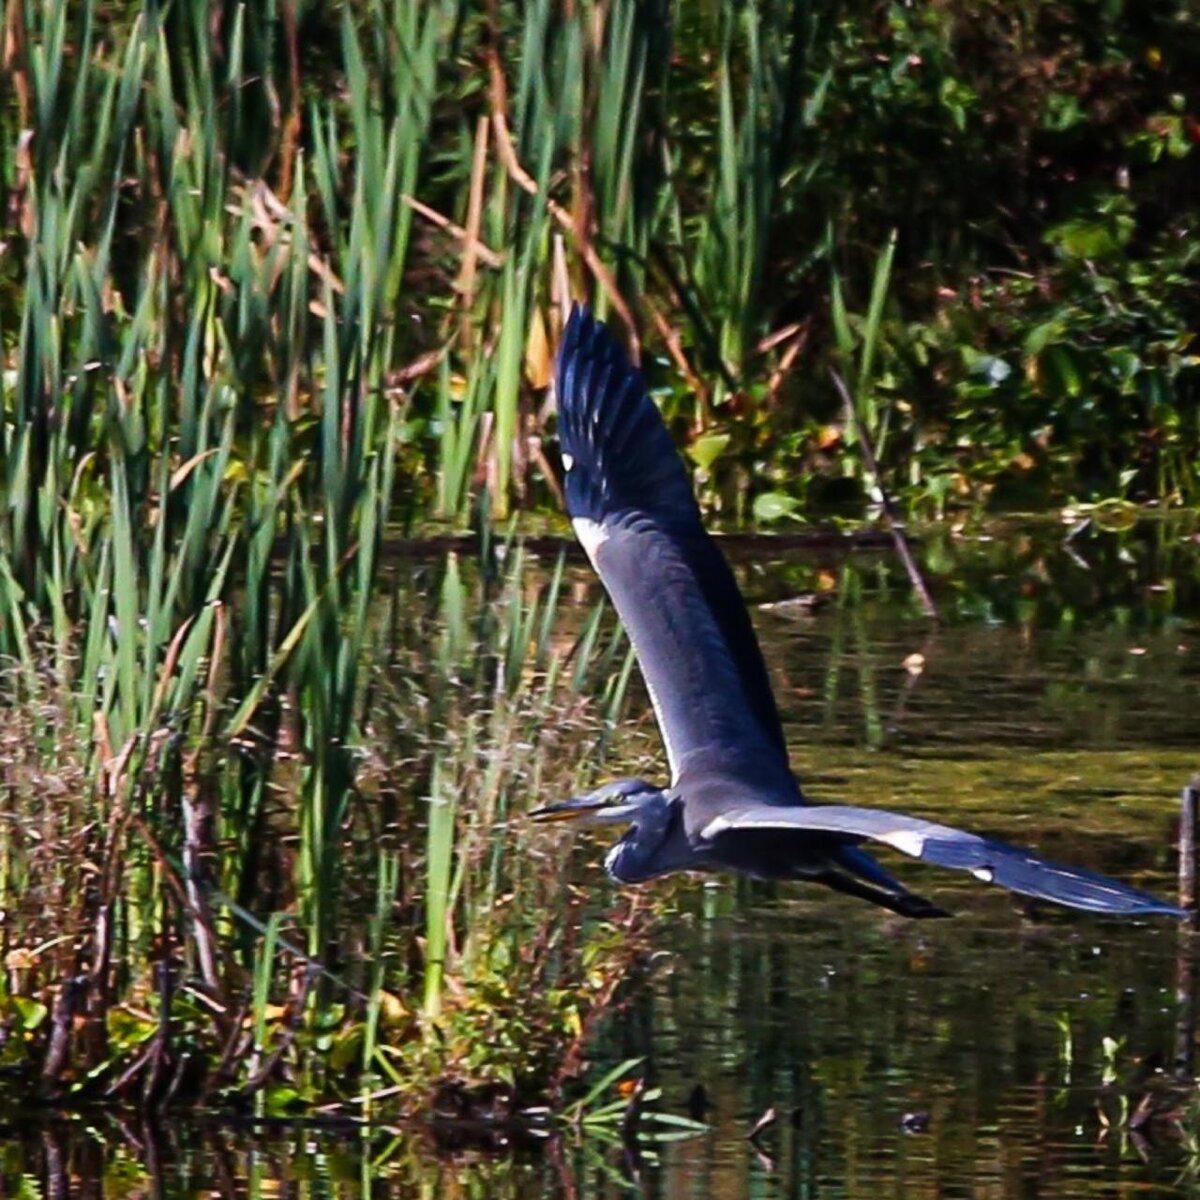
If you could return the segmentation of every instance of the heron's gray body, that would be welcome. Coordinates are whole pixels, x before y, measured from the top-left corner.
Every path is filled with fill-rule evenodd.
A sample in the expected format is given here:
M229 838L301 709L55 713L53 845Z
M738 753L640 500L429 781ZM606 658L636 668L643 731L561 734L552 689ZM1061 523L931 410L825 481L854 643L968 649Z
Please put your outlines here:
M671 774L670 786L660 789L642 780L619 780L590 794L540 810L544 816L580 814L630 827L604 860L613 878L635 884L676 870L730 870L762 878L812 880L913 917L946 914L907 889L859 846L869 839L938 865L971 871L979 879L1073 907L1124 915L1181 912L1155 897L1088 870L1049 862L1033 853L943 825L876 808L808 804L789 766L784 734L759 645L732 573L703 524L684 467L641 378L602 324L577 307L563 336L555 378L567 505L577 533L629 634L662 731Z

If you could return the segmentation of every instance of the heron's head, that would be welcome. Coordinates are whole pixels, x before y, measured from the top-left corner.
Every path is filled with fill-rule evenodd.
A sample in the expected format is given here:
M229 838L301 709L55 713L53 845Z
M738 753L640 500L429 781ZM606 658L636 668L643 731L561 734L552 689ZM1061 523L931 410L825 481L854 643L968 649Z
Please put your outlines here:
M537 821L570 820L601 824L623 824L629 826L604 857L605 868L612 877L622 883L637 883L688 865L691 856L685 838L680 845L684 857L664 852L673 829L677 827L677 807L671 793L639 779L624 779L607 784L593 792L543 807L530 815Z
M634 822L652 805L663 800L662 790L640 779L629 779L607 784L590 793L547 805L530 813L532 820L543 822L572 820L590 824L617 824Z

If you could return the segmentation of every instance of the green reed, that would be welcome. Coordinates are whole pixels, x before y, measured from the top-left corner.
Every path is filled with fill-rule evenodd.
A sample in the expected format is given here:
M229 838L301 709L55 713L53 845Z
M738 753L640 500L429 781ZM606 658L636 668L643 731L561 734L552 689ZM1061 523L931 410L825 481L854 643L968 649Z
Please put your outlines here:
M17 0L11 85L0 106L9 255L21 268L0 290L6 346L0 450L0 654L12 662L5 693L31 710L23 737L35 760L59 746L71 769L72 803L61 811L39 789L33 759L18 772L9 801L66 856L52 864L8 849L4 888L14 897L29 871L69 900L73 939L39 955L37 982L10 990L4 1003L46 1002L37 1045L50 1045L50 1002L74 978L75 1067L47 1072L47 1093L133 1094L154 1102L187 1087L184 1042L222 1064L206 1087L255 1089L286 1076L296 1096L337 1090L331 1040L366 1092L394 1078L411 1019L429 1063L437 1037L468 1056L465 1012L519 1014L515 989L571 976L572 913L556 916L558 843L531 856L516 844L515 822L533 797L578 786L576 762L607 747L633 671L628 647L597 608L573 609L561 560L541 585L515 540L437 571L390 562L384 547L398 520L423 512L462 526L483 497L483 525L538 489L553 419L546 392L550 349L568 295L589 292L603 314L633 313L637 296L666 280L675 298L662 320L712 351L732 388L759 331L755 297L787 123L785 80L807 53L803 22L763 5L721 16L714 74L674 75L670 15L629 0L500 5L490 13L457 0L360 0L343 6L150 4L131 10ZM529 1074L587 1005L567 986L515 1053L505 1069ZM692 119L717 133L712 189L695 187ZM165 1027L112 1021L121 1004L172 1014ZM515 53L499 54L494 18L518 28ZM259 1078L236 1067L250 1027ZM32 943L53 941L30 915Z
M50 1003L72 977L85 980L66 1018L91 1023L73 1044L74 1070L58 1064L43 1085L53 1095L141 1092L148 1103L190 1083L162 1083L161 1063L238 1047L237 997L253 1001L253 1069L219 1071L209 1087L262 1089L285 1076L297 1096L333 1086L320 1038L363 1036L362 1076L393 1070L395 1005L439 1014L445 978L471 965L461 943L512 889L509 859L510 766L533 725L606 683L582 648L567 679L552 649L560 605L561 563L548 602L530 611L520 552L506 575L468 584L449 569L440 656L406 677L367 670L393 625L407 638L410 614L380 615L381 545L401 489L418 487L405 451L418 411L402 370L416 346L403 317L417 186L458 5L370 5L346 13L337 30L345 102L310 105L281 66L262 13L238 8L214 40L209 6L186 2L112 27L94 5L46 6L22 5L32 139L20 208L26 269L0 443L0 649L14 661L5 693L32 710L9 802L62 856L30 858L11 846L3 886L11 899L36 876L36 893L57 892L75 937L38 953L37 982L8 989L5 1004L46 998L29 1054L52 1043ZM503 497L520 424L526 317L545 236L544 204L491 175L492 211L508 230L533 215L537 234L507 260L470 324L501 303L507 318L498 342L470 361L466 400L455 397L456 358L445 352L435 373L441 413L438 493L447 516L465 513L478 455L490 454ZM419 764L403 783L388 782L386 846L364 832L379 825L361 791L394 734L373 725L371 698L403 687L395 718ZM149 1026L112 1027L112 1012L142 993L155 963L168 974L169 1043L139 1064ZM39 792L37 761L61 755L85 782L66 809ZM183 995L199 987L216 1006L211 1020L180 1016ZM480 805L438 807L442 784L479 791ZM397 872L402 845L422 868L421 888ZM18 935L32 945L51 944L33 913ZM419 944L425 982L404 977ZM520 696L535 680L540 707L529 711ZM283 130L298 120L308 135L290 145ZM463 696L452 681L466 673L476 689ZM493 945L512 935L497 917ZM393 926L395 904L416 918ZM552 907L537 896L535 923ZM366 910L367 943L354 929ZM273 152L277 171L257 173Z
M860 422L873 443L876 459L883 454L892 415L891 407L880 408L875 386L875 365L880 349L881 326L889 292L897 241L897 232L893 230L891 236L876 260L867 312L863 318L853 317L847 312L842 281L837 270L833 272L831 284L831 316L838 352L843 370L847 375L846 385L850 403L856 412L847 426L846 439L851 446L858 440L858 426Z

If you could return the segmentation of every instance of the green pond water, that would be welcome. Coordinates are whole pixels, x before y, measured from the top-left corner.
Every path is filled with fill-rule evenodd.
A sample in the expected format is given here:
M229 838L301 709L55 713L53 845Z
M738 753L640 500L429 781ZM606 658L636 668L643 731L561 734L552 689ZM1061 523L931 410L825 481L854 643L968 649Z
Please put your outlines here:
M608 1197L640 1192L659 1197L1051 1197L1188 1195L1199 1160L1200 1116L1189 1115L1190 1093L1174 1084L1177 1058L1192 1042L1177 999L1177 978L1193 957L1190 938L1169 921L1126 923L1029 905L965 877L889 858L906 880L958 914L952 921L913 923L816 889L683 879L656 885L667 912L655 952L593 1040L592 1077L629 1058L662 1095L658 1108L703 1116L708 1134L632 1148L602 1133L527 1138L511 1130L444 1126L367 1130L314 1123L261 1126L181 1115L155 1126L101 1112L60 1120L10 1118L0 1150L0 1195L28 1197ZM1119 534L1088 527L1066 544L1061 523L992 528L987 538L930 534L921 552L948 621L932 635L891 557L880 550L839 556L751 543L735 553L775 681L797 770L814 800L884 804L1013 840L1169 895L1173 885L1179 790L1200 766L1200 549L1192 526L1157 523ZM630 763L610 762L606 774L645 769L658 744L647 704L636 699L620 744ZM580 839L579 874L604 895L597 867L605 842ZM1155 1114L1132 1131L1127 1118L1140 1104ZM769 1109L776 1115L755 1141L746 1136ZM815 608L796 599L813 592L825 599ZM593 586L580 563L580 592Z

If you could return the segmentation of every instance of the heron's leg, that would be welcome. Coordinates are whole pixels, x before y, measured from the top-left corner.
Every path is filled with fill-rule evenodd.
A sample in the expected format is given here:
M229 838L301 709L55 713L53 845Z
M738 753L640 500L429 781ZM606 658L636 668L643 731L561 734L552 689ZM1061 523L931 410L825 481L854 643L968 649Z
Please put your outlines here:
M910 918L940 918L952 916L949 912L940 908L925 898L903 889L893 891L854 877L832 868L817 877L816 881L836 891L862 899Z

